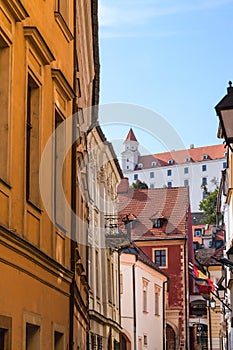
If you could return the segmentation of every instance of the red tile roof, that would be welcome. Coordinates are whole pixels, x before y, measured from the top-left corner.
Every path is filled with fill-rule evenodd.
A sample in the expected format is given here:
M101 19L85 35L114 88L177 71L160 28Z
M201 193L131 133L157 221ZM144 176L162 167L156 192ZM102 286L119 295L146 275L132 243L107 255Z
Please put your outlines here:
M225 158L224 154L226 150L223 144L217 144L219 145L206 146L195 148L190 148L190 149L174 151L161 153L150 155L146 155L139 157L138 163L142 163L144 168L152 168L152 162L156 162L158 166L170 166L172 165L167 162L172 159L175 162L172 164L183 164L187 162L186 160L189 156L191 162L199 162L203 161L203 155L207 155L209 157L204 161L221 159Z
M137 140L133 131L132 128L130 129L125 141L136 141L137 143Z
M119 217L125 217L126 215L133 214L136 218L133 223L131 232L134 239L146 237L144 238L155 237L162 238L177 237L175 238L182 237L183 238L186 232L187 212L189 203L188 188L184 187L174 187L172 188L162 188L143 190L130 190L126 193L122 193L118 194L118 206ZM165 218L163 228L153 228L153 223L151 219L156 217L159 218ZM120 221L120 229L124 232L124 225Z

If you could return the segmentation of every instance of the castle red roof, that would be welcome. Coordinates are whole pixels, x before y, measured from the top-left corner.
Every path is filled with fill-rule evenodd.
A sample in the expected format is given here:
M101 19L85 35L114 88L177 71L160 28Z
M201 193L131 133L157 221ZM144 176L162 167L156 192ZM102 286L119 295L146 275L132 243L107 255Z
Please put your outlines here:
M137 143L137 140L133 131L131 127L131 129L129 131L125 141L136 141Z
M187 187L175 187L171 188L162 188L143 190L133 190L129 189L126 193L118 193L119 217L124 217L130 214L132 214L137 218L133 221L131 233L133 239L140 238L171 238L182 238L186 235L187 214L189 202L188 189ZM153 228L153 221L155 218L164 220L164 224L162 228ZM120 221L120 229L124 232L124 225Z
M169 160L173 160L173 164L183 164L187 162L198 162L211 160L224 159L226 150L223 144L219 144L217 145L205 146L196 148L192 148L188 149L161 153L150 155L146 155L139 157L138 163L142 163L144 168L152 168L152 162L156 162L156 166L171 166L172 164L169 164ZM203 159L204 156L207 159Z

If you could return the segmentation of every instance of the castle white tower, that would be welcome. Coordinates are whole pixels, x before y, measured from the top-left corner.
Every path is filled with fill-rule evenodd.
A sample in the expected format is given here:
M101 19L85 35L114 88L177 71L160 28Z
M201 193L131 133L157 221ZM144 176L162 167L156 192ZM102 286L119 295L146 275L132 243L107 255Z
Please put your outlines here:
M135 170L135 166L138 164L138 160L140 156L138 149L139 144L132 129L133 128L131 128L124 142L125 148L125 150L121 153L122 157L122 168L123 172L129 171L133 171Z

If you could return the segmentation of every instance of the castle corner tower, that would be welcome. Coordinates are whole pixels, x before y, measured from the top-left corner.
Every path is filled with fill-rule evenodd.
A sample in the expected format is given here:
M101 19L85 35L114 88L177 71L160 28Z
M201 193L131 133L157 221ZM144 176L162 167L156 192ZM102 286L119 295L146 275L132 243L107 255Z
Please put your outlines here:
M138 150L139 143L138 142L132 129L131 127L126 138L124 142L125 148L125 150L121 153L122 157L122 168L123 172L126 171L134 171L135 167L138 163L138 161L140 154Z

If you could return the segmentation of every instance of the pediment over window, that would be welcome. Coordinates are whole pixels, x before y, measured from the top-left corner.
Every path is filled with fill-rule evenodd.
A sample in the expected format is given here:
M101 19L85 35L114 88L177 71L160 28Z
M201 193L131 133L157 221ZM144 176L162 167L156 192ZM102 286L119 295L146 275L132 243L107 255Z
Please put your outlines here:
M44 65L47 65L54 61L55 59L53 55L45 41L37 28L33 26L25 26L24 29L24 33L25 37L29 42L30 46L34 49Z
M29 17L29 16L26 10L22 4L21 1L17 0L3 0L3 2L13 17L16 22L19 22L23 20L27 17Z

